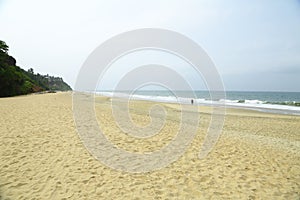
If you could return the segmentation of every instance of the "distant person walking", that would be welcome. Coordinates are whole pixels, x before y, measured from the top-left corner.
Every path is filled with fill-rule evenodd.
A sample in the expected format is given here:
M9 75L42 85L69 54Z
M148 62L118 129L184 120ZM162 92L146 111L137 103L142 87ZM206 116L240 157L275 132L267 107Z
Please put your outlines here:
M191 99L191 103L193 106L194 101L195 100Z

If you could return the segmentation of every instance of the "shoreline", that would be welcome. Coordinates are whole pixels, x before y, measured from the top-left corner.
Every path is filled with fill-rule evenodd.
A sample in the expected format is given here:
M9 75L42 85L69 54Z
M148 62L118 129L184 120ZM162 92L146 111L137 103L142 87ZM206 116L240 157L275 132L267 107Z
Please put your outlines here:
M300 107L283 105L290 109L271 108L261 107L253 105L244 105L242 104L238 106L237 105L233 105L221 103L214 103L214 102L210 104L206 103L196 103L192 106L196 106L219 107L225 107L225 109L230 108L246 110L252 110L264 113L269 113L285 115L293 115L300 116ZM181 102L182 103L173 102L161 101L157 100L157 101L149 99L144 99L134 98L130 100L137 101L141 101L162 103L169 104L176 104L180 105L181 104L188 105L191 103L187 103ZM91 94L95 96L96 97L102 97L115 98L126 99L126 97L122 97L124 98L118 96L114 97L107 95L107 96L102 94L92 93L85 93L87 94ZM277 106L276 104L263 104L263 105L266 105ZM261 103L257 105L262 105Z

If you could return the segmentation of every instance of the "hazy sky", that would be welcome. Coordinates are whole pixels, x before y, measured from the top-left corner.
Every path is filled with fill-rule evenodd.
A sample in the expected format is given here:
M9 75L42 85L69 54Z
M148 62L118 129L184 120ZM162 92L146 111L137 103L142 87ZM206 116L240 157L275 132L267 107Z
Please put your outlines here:
M139 28L161 28L173 30L183 34L195 41L204 48L215 63L223 79L226 90L293 91L300 91L300 1L294 0L255 0L251 1L209 0L205 1L199 0L190 1L162 0L141 0L71 1L53 0L49 1L33 0L0 0L0 40L4 40L10 47L9 53L15 57L18 65L25 69L34 68L35 72L60 76L73 87L80 67L91 52L99 45L111 37L123 32Z

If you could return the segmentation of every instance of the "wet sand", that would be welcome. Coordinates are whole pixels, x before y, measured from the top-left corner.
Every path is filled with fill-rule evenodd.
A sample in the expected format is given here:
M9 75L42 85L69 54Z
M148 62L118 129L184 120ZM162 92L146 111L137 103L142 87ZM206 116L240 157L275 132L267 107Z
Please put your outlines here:
M100 162L90 155L80 140L76 130L73 118L71 93L48 94L32 95L0 99L0 199L171 199L300 199L300 116L292 116L258 112L249 110L233 109L228 109L222 134L217 143L208 156L201 160L198 159L198 154L206 134L210 117L210 108L200 107L201 118L199 127L195 138L182 157L167 167L153 172L134 174L111 169ZM174 137L178 123L178 106L174 104L161 104L169 113L166 123L160 134L143 140L130 137L119 130L111 114L109 98L99 96L96 100L96 111L98 119L103 119L99 124L113 143L130 152L141 153L158 150L169 142ZM132 115L132 120L139 125L145 125L151 121L148 115L148 108L152 106L152 102L136 101L131 105Z

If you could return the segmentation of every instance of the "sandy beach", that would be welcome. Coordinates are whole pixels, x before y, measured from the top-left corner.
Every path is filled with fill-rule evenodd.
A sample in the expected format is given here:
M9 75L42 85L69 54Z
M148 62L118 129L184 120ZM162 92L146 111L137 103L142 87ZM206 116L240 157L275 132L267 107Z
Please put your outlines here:
M112 169L106 166L91 156L79 138L74 124L72 108L72 92L60 93L31 95L0 99L0 199L300 199L300 116L284 115L237 109L227 109L222 135L208 156L201 160L198 159L198 154L206 134L210 117L210 108L200 107L201 121L195 138L182 157L167 167L153 172L134 174ZM103 119L98 125L107 132L107 137L119 147L128 151L141 153L155 151L167 144L174 136L178 123L177 116L178 110L176 104L166 104L160 103L169 113L166 123L160 134L143 140L130 137L119 130L114 121L109 105L110 101L109 97L97 97L96 102L97 117ZM132 120L138 124L143 125L149 123L148 108L154 103L143 101L137 101L132 104Z

